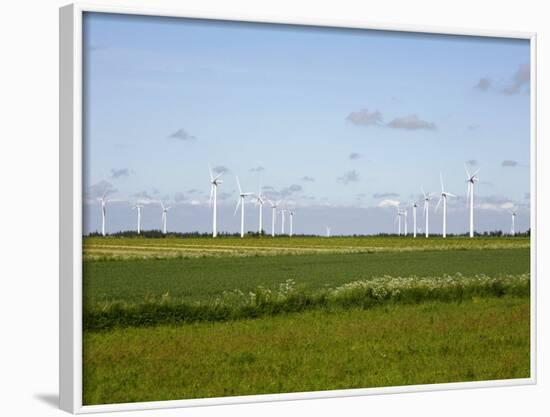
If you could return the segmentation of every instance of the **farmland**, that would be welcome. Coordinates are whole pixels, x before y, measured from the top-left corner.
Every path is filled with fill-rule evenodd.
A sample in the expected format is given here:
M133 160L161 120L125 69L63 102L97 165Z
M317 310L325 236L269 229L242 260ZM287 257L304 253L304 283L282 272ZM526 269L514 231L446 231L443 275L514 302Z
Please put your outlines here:
M219 238L214 241L209 238L169 238L155 239L133 238L101 238L95 237L84 239L84 258L88 260L110 260L183 258L213 256L261 256L319 254L335 253L340 254L350 253L401 252L496 249L516 248L529 248L529 238L487 238L479 237L474 240L464 237L445 239L434 237L430 239L405 237L335 237L328 239L320 237L279 237L273 238L267 237L242 239L234 237Z
M169 237L158 239L132 238L86 238L84 242L84 391L86 404L237 395L523 377L529 377L529 238L442 238L350 237L318 238L308 237L189 239Z

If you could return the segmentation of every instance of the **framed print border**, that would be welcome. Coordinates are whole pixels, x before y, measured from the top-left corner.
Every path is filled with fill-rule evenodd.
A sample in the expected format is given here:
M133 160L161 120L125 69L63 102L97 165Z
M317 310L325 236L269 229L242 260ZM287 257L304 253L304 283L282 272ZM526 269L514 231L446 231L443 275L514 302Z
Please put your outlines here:
M60 408L71 413L85 413L214 405L382 394L536 384L536 345L537 217L538 160L536 134L536 34L521 32L499 32L441 27L384 24L355 20L308 19L283 16L255 16L188 12L176 10L89 5L81 2L60 8L60 29L60 77L59 81L60 105L60 169L59 173L60 199L60 234L59 285L60 367L59 372ZM530 378L518 379L373 388L211 398L83 406L82 393L82 160L82 23L84 12L110 13L269 23L326 27L334 27L489 37L500 37L526 39L530 41L531 66L530 92L530 132L531 242L531 354L530 358L531 368Z

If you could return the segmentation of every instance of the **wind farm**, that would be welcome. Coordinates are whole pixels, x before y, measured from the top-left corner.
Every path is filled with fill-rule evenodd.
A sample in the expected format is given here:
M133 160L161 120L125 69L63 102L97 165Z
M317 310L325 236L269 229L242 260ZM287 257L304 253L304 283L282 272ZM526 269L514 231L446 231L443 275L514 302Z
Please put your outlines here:
M235 184L237 188L237 202L233 213L235 217L240 210L240 221L239 234L242 239L248 236L261 236L265 234L263 222L263 212L264 204L268 203L271 210L271 237L282 236L293 237L296 233L293 218L295 208L298 204L271 196L268 192L263 192L261 186L257 193L242 190L239 178L235 175ZM399 200L391 203L397 208L393 223L397 228L395 235L405 237L409 236L409 209L412 213L412 234L415 239L419 229L417 225L417 199L424 202L422 212L424 219L424 230L425 238L447 238L448 232L448 218L449 214L448 199L460 197L455 194L448 192L445 187L442 173L439 174L439 182L441 189L433 215L438 213L441 206L442 210L441 218L442 224L440 233L434 233L430 226L430 209L435 193L426 193L422 185L420 188L422 195L414 195L415 201L401 208ZM452 235L459 236L468 235L471 239L482 234L475 230L474 216L475 212L474 193L474 184L479 181L478 168L471 175L465 163L466 177L466 194L463 198L467 203L468 217L462 230L456 231ZM221 179L224 171L214 174L209 165L208 167L210 178L210 194L208 205L212 217L211 228L211 236L215 238L218 234L219 221L218 206L218 188L224 183ZM106 190L98 199L100 210L101 235L105 238L106 234L108 194ZM142 234L142 210L146 205L156 202L152 199L142 199L132 204L129 208L137 212L136 234ZM246 205L251 200L258 209L257 220L259 224L255 234L253 228L247 228ZM173 206L165 206L163 201L158 200L162 210L161 225L160 230L164 236L168 233L167 223L168 211ZM512 214L512 225L509 232L502 232L503 235L515 236L517 232L515 220L519 210L515 207L514 211L503 209L503 211ZM280 214L280 233L276 232L277 214ZM195 223L194 218L189 218L188 223L191 228ZM391 230L376 233L383 235L392 234ZM368 224L370 219L366 214L363 224ZM132 232L128 230L119 230L117 234ZM186 234L180 229L176 232L179 236ZM196 230L188 229L187 233L197 234ZM304 235L314 235L317 233L298 233ZM454 206L454 215L460 211ZM224 230L224 236L232 233ZM502 229L507 230L504 224Z
M82 401L88 405L404 386L530 379L532 359L532 245L535 235L531 125L530 45L526 39L474 37L269 24L87 13L83 18L83 57L86 98L82 103L82 171L82 252L81 256L82 286Z

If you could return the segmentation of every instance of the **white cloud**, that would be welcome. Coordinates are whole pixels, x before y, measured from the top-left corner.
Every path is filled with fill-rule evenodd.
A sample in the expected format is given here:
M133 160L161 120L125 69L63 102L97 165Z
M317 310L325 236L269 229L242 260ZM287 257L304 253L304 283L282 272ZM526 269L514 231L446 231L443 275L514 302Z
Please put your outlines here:
M432 130L436 129L435 123L426 121L421 119L415 114L405 116L396 118L391 121L387 126L393 128L403 129L410 130Z
M384 200L382 200L378 205L378 207L395 207L399 206L400 202L398 200L386 199Z
M368 109L362 109L357 112L352 112L345 118L353 124L359 126L374 126L382 124L382 114L378 110L371 112L368 111Z

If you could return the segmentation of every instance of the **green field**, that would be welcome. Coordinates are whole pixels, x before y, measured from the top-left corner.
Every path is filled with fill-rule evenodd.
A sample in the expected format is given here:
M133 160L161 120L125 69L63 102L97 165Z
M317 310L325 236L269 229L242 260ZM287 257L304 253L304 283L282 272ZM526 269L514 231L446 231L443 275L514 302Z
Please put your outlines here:
M417 238L378 237L290 238L165 238L158 239L132 238L87 238L84 242L84 391L86 404L302 391L524 377L529 377L529 238Z
M223 323L126 329L86 334L84 340L84 404L164 400L191 398L419 384L529 377L529 300L521 298L492 298L461 303L427 303L416 306L377 307L371 310L352 310L328 313L316 311L270 318Z
M243 257L227 257L203 258L118 261L85 261L84 266L85 285L84 290L86 303L121 299L131 301L140 301L147 297L169 293L173 297L194 300L210 299L227 290L239 289L249 291L260 285L271 287L290 279L295 280L298 284L313 288L339 285L355 280L387 275L396 276L453 274L459 272L465 275L474 274L498 275L502 273L517 274L529 272L529 249L515 249L384 252L379 253L294 255Z

